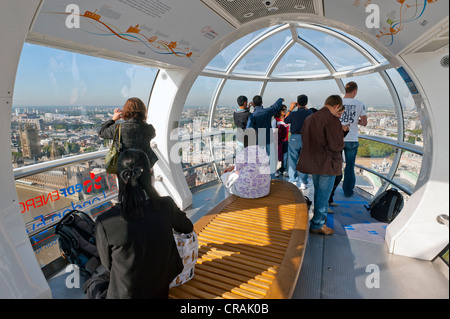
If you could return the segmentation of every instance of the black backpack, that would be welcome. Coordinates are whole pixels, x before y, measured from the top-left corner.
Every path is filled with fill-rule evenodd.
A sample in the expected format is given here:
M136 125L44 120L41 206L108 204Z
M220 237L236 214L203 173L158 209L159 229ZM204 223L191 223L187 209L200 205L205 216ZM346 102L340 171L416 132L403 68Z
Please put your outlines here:
M78 266L82 275L88 278L92 275L101 264L95 241L95 223L91 217L84 212L76 210L72 210L61 219L56 226L55 232L58 236L60 249L63 257L68 259L69 262Z
M366 205L366 209L371 212L370 213L373 218L379 221L388 223L392 222L402 209L404 204L404 200L403 196L399 193L397 189L392 188L385 191L376 197L368 207Z

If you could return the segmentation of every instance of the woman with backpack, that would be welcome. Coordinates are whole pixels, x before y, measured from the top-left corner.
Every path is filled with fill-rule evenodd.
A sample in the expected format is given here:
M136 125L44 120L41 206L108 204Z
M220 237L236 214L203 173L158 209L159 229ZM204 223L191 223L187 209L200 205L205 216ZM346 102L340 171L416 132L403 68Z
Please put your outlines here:
M147 109L143 101L136 97L132 97L126 101L122 109L116 108L112 119L106 121L102 124L98 134L100 138L107 139L113 139L115 135L117 126L120 125L120 139L119 143L121 152L131 148L143 150L146 153L150 161L150 170L159 159L151 147L151 141L156 135L155 129L152 124L147 123ZM122 186L119 178L119 188Z
M96 221L96 240L98 252L103 266L110 272L110 281L106 298L123 299L155 298L159 299L168 298L169 286L172 281L183 269L183 264L177 249L173 234L173 230L183 233L189 233L193 231L193 224L177 206L171 197L160 197L151 183L150 161L143 151L136 149L128 149L121 153L118 162L117 175L123 186L119 190L119 204L99 216Z

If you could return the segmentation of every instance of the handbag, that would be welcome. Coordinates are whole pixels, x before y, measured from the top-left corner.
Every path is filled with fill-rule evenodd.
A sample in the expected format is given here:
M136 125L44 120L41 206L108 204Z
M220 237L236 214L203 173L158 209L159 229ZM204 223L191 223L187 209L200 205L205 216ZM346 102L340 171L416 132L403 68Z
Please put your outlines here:
M173 231L174 238L177 246L178 251L183 263L184 268L182 272L174 279L170 285L170 288L178 286L183 284L190 280L194 277L194 268L198 258L198 245L197 236L195 231L187 234L180 233Z
M119 123L116 127L115 133L113 139L111 146L105 157L105 168L107 173L110 174L115 174L117 171L117 164L120 153L119 150L120 146L121 130L121 126Z

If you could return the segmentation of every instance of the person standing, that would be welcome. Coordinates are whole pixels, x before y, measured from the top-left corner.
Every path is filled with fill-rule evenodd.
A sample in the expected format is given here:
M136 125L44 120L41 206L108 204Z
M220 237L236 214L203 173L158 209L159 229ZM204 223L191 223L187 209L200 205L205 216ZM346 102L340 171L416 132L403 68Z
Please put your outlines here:
M147 109L144 103L138 98L134 97L127 100L122 109L116 108L112 119L104 122L101 126L99 132L99 137L106 139L113 139L115 132L117 123L116 122L122 119L125 121L119 125L121 125L121 131L120 152L130 148L136 148L145 152L149 158L150 162L150 167L151 169L158 160L158 159L151 147L150 141L156 136L155 129L152 124L147 123Z
M308 174L312 174L312 178L314 186L314 215L310 222L310 232L319 234L330 235L334 234L334 230L326 226L325 223L328 211L328 201L334 184L335 178L342 172L342 157L341 152L344 147L344 135L342 126L339 120L339 113L343 111L342 97L335 95L331 95L325 102L325 106L305 120L302 130L302 148L297 167L298 171Z
M242 95L237 98L238 108L233 114L233 119L237 129L237 136L236 134L237 142L237 148L236 153L239 153L243 148L248 146L248 136L244 134L250 114L250 110L248 106L248 98Z
M305 95L299 95L297 98L297 103L291 103L290 110L286 113L285 123L290 125L290 130L291 134L289 139L288 148L288 168L289 182L297 185L300 181L300 189L303 190L307 189L308 178L308 174L299 173L296 168L302 146L302 138L301 133L304 121L309 116L313 114L313 111L305 108L308 102L308 97ZM293 112L296 106L298 110Z
M359 125L363 126L367 126L367 114L365 104L355 98L358 92L358 85L354 82L348 82L345 88L345 95L343 99L343 103L345 110L340 120L341 120L342 125L350 125L349 132L345 138L345 146L344 150L345 160L344 179L342 187L343 188L344 196L349 197L355 194L353 190L356 184L355 165L359 144L358 135Z
M274 117L272 121L272 128L277 129L278 131L278 160L281 164L280 168L275 172L275 178L283 174L283 175L287 176L288 168L287 162L288 158L287 154L288 152L289 130L290 125L285 123L284 120L286 116L287 111L287 107L283 104L281 109Z
M150 164L149 168L152 169L154 165L159 159L151 147L151 141L156 135L155 129L152 124L147 123L147 109L142 100L136 97L132 97L126 101L122 109L118 108L114 110L113 118L102 123L98 133L100 138L107 139L113 139L114 137L117 125L121 125L121 137L119 143L121 152L131 148L139 149L145 152L150 160ZM121 179L118 179L119 185L119 190L122 186ZM124 123L116 123L120 120L124 120Z
M270 146L274 144L274 136L271 124L272 117L280 111L282 107L284 99L280 98L271 106L267 108L262 107L263 101L261 95L256 95L253 99L254 111L249 117L247 125L247 128L253 128L256 133L258 144L261 147L266 147L266 151L270 158L271 166L272 178L275 178L276 162L277 157L276 154L276 148L273 149L274 154L271 155Z

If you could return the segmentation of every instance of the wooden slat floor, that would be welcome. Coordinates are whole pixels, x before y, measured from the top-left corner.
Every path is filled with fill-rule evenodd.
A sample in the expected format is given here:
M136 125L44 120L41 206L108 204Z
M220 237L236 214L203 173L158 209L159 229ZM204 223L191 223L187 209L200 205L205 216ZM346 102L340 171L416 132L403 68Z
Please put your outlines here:
M308 215L306 203L300 190L289 182L272 180L270 195L259 199L244 199L233 195L225 199L195 224L195 230L198 235L199 247L199 257L196 265L194 278L183 285L170 289L170 298L179 299L259 299L263 298L276 299L286 299L292 296L301 266L308 234Z

